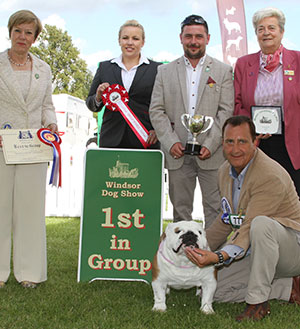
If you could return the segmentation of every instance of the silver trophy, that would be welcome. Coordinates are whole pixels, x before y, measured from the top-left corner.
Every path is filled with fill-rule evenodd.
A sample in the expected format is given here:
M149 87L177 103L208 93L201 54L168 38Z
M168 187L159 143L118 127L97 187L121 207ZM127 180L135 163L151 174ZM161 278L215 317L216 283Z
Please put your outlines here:
M212 117L208 116L200 115L195 114L197 115L192 116L188 114L182 114L181 119L182 123L187 130L192 134L193 138L192 140L187 142L186 144L184 153L190 155L199 155L200 153L201 146L197 141L197 137L200 133L204 133L212 127L214 121ZM208 125L206 124L208 121ZM204 127L207 126L206 128Z

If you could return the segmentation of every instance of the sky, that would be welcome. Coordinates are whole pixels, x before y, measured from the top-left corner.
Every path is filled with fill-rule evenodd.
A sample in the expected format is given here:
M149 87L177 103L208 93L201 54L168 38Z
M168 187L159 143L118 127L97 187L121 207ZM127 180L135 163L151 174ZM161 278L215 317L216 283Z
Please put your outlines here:
M48 1L38 0L0 0L0 52L10 47L10 40L8 39L7 24L9 18L16 10L28 9L34 12L41 20L43 24L55 25L70 35L74 45L80 50L80 55L87 63L90 70L95 73L98 62L120 56L120 48L118 42L118 34L119 28L127 19L136 19L144 26L146 37L143 54L149 58L159 61L171 61L181 56L183 52L179 37L181 21L187 16L193 14L201 15L208 23L211 36L207 50L208 54L223 61L220 28L215 0L84 0L52 0ZM298 23L300 16L299 0L244 0L248 41L248 52L252 53L259 50L252 24L252 17L255 11L270 6L277 7L283 11L286 17L285 33L283 43L286 48L300 50L300 41Z

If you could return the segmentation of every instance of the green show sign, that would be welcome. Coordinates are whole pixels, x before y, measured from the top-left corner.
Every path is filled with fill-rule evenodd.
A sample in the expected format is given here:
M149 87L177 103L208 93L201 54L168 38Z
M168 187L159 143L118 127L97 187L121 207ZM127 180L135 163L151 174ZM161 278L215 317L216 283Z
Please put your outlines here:
M78 271L78 281L90 281L99 279L116 280L140 280L150 283L152 278L151 271L153 258L158 247L158 243L162 230L162 202L163 176L164 172L163 165L163 152L155 150L103 149L91 149L86 152L85 163L85 174L83 207L81 221Z

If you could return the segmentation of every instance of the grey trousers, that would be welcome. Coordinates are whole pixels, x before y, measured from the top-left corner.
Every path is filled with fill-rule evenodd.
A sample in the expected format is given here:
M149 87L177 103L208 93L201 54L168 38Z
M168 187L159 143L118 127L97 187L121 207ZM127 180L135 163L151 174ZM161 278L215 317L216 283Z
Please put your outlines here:
M251 254L243 259L233 262L228 266L224 267L218 271L218 284L214 299L215 301L224 302L240 302L245 301L250 304L257 304L272 299L288 301L290 298L292 286L292 277L300 274L300 248L295 231L285 227L274 220L265 216L258 216L252 220L250 232L251 246Z
M194 193L196 186L196 179L198 178L202 195L202 199L205 221L205 228L208 228L220 212L220 196L217 183L217 170L204 170L199 167L194 156L185 156L184 163L182 167L176 170L169 170L169 193L173 208L173 212L174 222L181 220L192 220L192 215L194 199Z

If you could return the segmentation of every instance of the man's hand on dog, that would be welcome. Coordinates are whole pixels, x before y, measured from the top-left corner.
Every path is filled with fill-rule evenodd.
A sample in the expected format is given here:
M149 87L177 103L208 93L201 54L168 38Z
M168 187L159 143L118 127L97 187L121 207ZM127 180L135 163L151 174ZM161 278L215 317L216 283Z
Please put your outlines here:
M185 252L190 261L194 263L196 265L201 268L210 265L219 263L218 262L218 258L217 254L211 251L190 247L185 247ZM229 258L227 253L223 252L224 260L225 260Z

